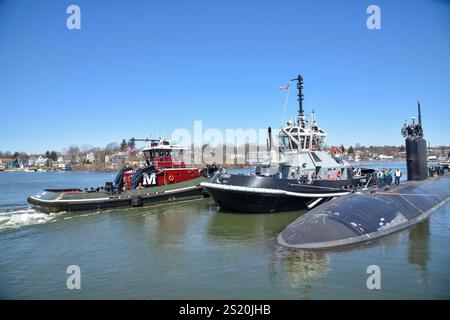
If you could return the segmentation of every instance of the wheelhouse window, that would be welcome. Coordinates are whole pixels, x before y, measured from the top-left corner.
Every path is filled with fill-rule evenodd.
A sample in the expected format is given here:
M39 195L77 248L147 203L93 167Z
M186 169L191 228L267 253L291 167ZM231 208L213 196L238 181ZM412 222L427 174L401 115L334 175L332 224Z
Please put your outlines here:
M306 139L305 149L309 149L310 147L310 136L307 136Z
M293 141L291 141L292 149L298 149L298 145ZM294 135L292 136L298 140L298 136L296 135Z
M291 149L290 140L291 139L287 136L282 136L281 140L282 144L285 149Z
M151 157L154 158L159 157L159 153L158 150L152 150L151 153Z
M299 138L301 148L304 148L305 142L305 136L303 135L301 135L299 136L300 140Z

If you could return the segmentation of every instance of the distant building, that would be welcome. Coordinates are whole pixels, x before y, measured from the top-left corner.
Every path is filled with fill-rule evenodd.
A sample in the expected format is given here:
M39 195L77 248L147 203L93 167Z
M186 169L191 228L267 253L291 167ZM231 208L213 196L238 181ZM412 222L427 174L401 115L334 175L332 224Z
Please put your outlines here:
M34 161L34 165L38 167L43 167L47 165L48 159L49 158L45 158L40 155L40 156L37 157Z
M248 164L252 165L253 164L261 163L263 161L271 157L271 155L269 151L254 151L248 153Z
M89 152L89 153L85 155L85 159L87 162L94 163L95 161L96 160L93 152Z
M11 169L16 169L23 168L23 164L17 159L14 160L7 166Z
M380 160L390 160L394 158L395 157L391 156L381 154L376 157Z
M111 155L109 155L105 156L105 162L111 162L114 164L122 164L126 162L129 158L129 154L126 152L118 152L118 153Z
M63 170L71 170L71 166L68 164L64 162L60 163L58 163L58 169Z

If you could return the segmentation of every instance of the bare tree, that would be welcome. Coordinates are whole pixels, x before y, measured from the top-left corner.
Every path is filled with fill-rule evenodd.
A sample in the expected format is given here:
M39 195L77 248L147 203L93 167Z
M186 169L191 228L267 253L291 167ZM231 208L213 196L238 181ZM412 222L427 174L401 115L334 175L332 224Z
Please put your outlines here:
M109 143L105 148L105 151L112 154L120 151L120 146L119 144L115 142L113 142Z
M78 146L74 145L72 145L67 149L66 154L66 156L70 158L69 159L73 164L75 161L76 157L80 154L80 150Z

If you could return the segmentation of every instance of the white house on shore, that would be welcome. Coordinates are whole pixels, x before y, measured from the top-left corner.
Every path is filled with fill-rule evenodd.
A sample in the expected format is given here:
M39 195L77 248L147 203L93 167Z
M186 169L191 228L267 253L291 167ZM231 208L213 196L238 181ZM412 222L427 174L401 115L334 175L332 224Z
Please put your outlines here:
M378 154L378 159L381 160L391 160L395 157L391 156L380 154L379 156Z
M70 162L69 160L65 160L63 156L59 156L56 161L53 161L52 163L52 167L58 168L61 169L67 169L65 168L70 167L69 162Z
M118 153L110 155L106 155L105 158L105 162L120 163L120 164L126 162L129 158L129 154L126 152L118 152Z
M85 155L85 159L87 162L94 163L95 161L96 160L93 152L90 152Z
M39 155L34 161L34 165L37 167L42 167L46 166L48 162L48 158L44 158L43 156Z

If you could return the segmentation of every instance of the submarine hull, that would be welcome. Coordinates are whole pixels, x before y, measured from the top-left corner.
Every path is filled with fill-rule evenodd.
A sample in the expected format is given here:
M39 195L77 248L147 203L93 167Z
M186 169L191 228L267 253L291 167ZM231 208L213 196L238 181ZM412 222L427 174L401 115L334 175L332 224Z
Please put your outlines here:
M422 181L411 181L387 191L383 190L373 193L369 190L359 193L350 194L332 200L313 209L293 222L278 235L278 243L284 246L302 249L325 249L363 242L381 237L409 227L425 219L432 213L447 203L450 199L450 176L447 175Z

